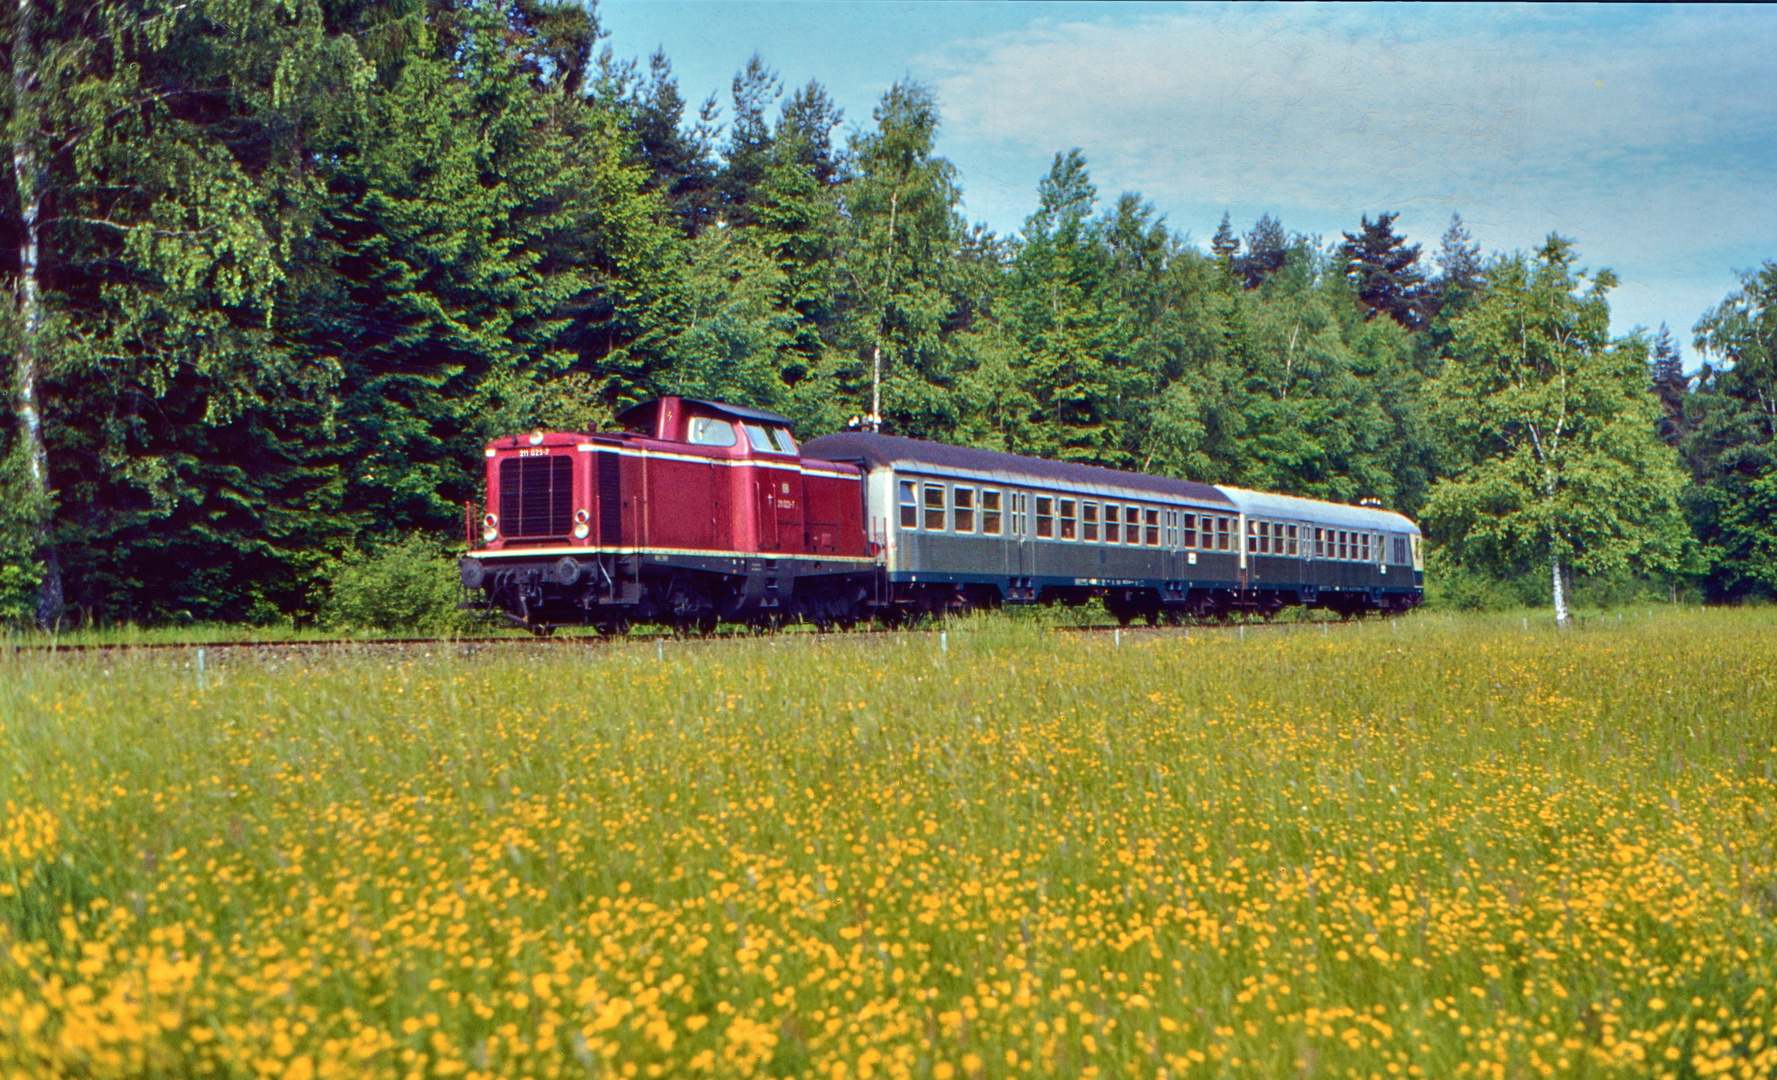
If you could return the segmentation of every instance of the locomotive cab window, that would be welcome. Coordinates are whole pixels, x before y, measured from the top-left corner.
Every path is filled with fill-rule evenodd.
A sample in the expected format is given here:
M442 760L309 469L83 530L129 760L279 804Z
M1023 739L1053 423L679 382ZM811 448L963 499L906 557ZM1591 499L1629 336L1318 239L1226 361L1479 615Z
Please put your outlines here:
M945 487L941 484L925 484L924 489L924 528L929 531L943 531L945 523Z
M747 434L749 443L754 451L766 453L784 453L774 442L771 435L764 426L754 424L742 424Z
M1045 496L1036 496L1036 535L1040 538L1052 538L1054 534L1054 498Z
M1099 538L1099 503L1088 501L1082 503L1081 508L1082 522L1082 539L1086 542L1097 542Z
M1059 499L1060 538L1064 540L1073 540L1077 538L1076 507L1076 500L1070 499Z
M798 453L798 447L789 430L781 426L775 426L769 429L769 433L775 441L781 451L786 454L794 454Z
M997 536L1002 534L1001 492L992 490L984 490L980 493L981 501L982 533Z
M736 444L737 438L732 422L723 419L704 417L693 417L689 422L688 442L695 445L718 447L731 447Z
M973 533L975 513L975 489L959 486L953 490L953 531L960 533Z
M917 527L918 521L918 509L914 481L900 481L899 487L900 526L905 529L913 529Z

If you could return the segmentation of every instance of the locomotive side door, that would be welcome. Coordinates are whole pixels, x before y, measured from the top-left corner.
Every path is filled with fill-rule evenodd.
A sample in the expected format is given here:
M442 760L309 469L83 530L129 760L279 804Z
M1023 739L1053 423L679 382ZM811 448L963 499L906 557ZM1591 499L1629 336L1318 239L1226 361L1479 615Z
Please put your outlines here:
M776 503L776 471L755 465L747 470L752 479L752 493L755 540L756 549L762 552L773 552L779 550L781 541Z
M764 471L765 480L775 506L775 525L779 549L787 548L799 552L804 551L804 484L799 470L776 469Z

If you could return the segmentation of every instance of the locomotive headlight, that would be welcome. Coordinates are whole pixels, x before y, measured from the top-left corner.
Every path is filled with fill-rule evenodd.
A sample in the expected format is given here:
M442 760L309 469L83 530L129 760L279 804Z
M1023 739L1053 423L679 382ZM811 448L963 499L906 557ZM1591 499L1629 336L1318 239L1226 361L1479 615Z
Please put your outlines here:
M499 537L497 516L491 513L484 516L484 525L482 533L485 542L492 542Z
M573 531L573 535L576 539L585 540L589 535L590 529L586 523L575 524Z
M544 434L540 429L531 433L528 440L531 446L535 446L540 445L544 439Z

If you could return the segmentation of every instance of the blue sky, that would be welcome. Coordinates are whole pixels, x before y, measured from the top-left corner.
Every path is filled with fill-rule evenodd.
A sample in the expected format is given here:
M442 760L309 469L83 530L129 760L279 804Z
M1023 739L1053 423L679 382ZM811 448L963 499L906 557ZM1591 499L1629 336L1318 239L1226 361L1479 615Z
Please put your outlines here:
M818 79L846 112L846 128L869 125L871 109L895 79L912 78L935 90L945 119L938 150L959 168L968 219L1016 233L1056 152L1081 148L1103 202L1137 191L1178 231L1204 247L1225 209L1242 232L1267 211L1292 231L1333 239L1370 213L1398 211L1398 227L1431 253L1454 211L1486 251L1530 249L1552 230L1576 241L1586 266L1613 268L1623 281L1611 298L1616 332L1668 323L1692 364L1691 325L1738 285L1736 273L1777 257L1777 33L1777 12L1765 7L1332 6L603 0L597 10L616 56L641 58L664 47L689 102L715 94L726 107L732 76L757 51L791 88Z

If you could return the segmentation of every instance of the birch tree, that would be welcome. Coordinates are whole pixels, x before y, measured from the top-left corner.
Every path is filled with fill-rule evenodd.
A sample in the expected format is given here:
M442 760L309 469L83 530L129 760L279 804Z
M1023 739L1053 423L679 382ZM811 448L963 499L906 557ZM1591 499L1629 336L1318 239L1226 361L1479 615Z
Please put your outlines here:
M14 303L10 321L12 411L15 425L15 442L7 465L16 467L17 477L9 477L23 506L23 527L34 566L27 571L38 587L33 616L40 627L52 624L62 609L61 577L52 537L52 507L40 396L45 338L41 275L45 88L41 82L43 18L31 0L17 0L6 27L8 67L5 129L10 161L9 216L15 217L16 258L11 281Z
M1434 486L1423 519L1431 536L1461 561L1499 572L1517 571L1541 561L1549 575L1554 616L1562 626L1569 620L1568 570L1604 575L1628 569L1674 570L1681 554L1683 529L1677 502L1681 480L1673 453L1656 436L1657 404L1647 388L1645 340L1610 338L1607 294L1617 281L1608 269L1589 276L1574 267L1571 242L1553 235L1533 254L1500 258L1488 269L1485 295L1455 322L1452 355L1430 393L1459 457L1451 475Z

